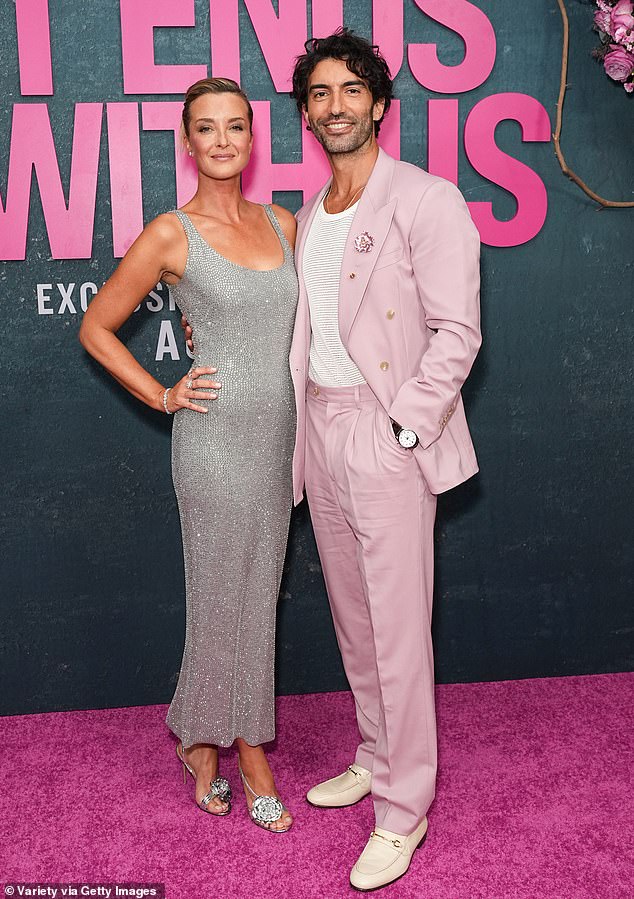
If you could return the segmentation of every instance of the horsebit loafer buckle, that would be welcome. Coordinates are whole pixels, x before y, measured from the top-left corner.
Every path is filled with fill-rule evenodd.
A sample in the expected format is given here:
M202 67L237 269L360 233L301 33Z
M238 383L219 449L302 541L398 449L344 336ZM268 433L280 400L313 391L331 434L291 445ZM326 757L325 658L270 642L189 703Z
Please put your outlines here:
M398 849L402 848L402 843L399 839L390 840L382 835L372 831L370 837L378 837L384 841L391 844Z

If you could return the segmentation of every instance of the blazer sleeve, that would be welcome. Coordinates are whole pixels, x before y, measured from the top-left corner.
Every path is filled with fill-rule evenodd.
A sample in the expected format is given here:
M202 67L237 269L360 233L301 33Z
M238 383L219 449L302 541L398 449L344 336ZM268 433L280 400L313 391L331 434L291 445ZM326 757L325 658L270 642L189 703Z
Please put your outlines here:
M401 385L388 412L391 418L403 426L415 430L424 449L438 439L456 406L461 388L471 368L481 343L479 298L480 278L480 238L461 193L451 182L441 180L431 185L420 200L414 217L410 235L411 262L427 326L434 331L421 357L415 375Z

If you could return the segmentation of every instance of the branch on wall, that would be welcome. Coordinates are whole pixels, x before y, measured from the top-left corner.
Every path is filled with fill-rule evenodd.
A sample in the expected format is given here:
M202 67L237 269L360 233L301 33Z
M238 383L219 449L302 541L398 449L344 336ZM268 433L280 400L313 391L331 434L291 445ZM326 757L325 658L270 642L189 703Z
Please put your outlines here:
M569 46L569 20L564 0L557 0L563 23L563 38L561 72L555 131L553 135L553 142L556 155L563 173L576 184L591 198L605 208L611 208L634 207L634 201L613 201L605 199L592 190L568 165L561 148L560 139L562 128L564 97L567 89L567 81Z

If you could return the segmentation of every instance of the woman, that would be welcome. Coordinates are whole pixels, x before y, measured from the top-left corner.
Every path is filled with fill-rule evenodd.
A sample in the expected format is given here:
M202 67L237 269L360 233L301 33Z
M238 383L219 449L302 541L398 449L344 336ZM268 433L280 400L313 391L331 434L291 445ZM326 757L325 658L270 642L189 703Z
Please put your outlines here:
M79 333L83 346L132 394L162 413L173 414L172 471L180 513L185 565L187 624L182 668L166 721L180 740L177 748L185 779L188 770L196 780L196 804L211 814L222 816L232 809L228 781L218 776L218 746L237 744L240 771L253 821L273 832L288 831L293 819L279 799L262 745L274 738L274 694L273 689L275 614L287 538L291 504L291 464L294 435L294 401L287 359L297 298L297 279L293 262L295 219L286 209L250 203L241 194L240 179L252 149L252 108L237 83L216 77L197 82L187 91L183 112L183 140L199 171L195 197L180 210L160 215L147 226L90 305ZM179 307L196 330L194 367L170 389L158 383L134 358L115 334L159 279L167 283Z

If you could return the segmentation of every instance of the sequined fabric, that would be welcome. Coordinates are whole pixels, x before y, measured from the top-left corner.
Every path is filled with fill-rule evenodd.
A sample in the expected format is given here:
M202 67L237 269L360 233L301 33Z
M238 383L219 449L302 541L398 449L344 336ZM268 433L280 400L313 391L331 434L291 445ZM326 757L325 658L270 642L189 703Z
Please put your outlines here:
M274 739L274 654L276 606L286 547L292 498L291 467L295 428L295 408L288 358L298 290L292 252L270 206L264 208L283 245L285 259L279 268L259 273L230 262L210 248L185 213L176 212L188 237L188 259L182 279L171 291L175 301L193 327L195 359L192 365L216 365L221 386L217 401L200 401L209 408L207 415L183 409L174 416L172 444L172 473L180 514L186 581L186 629L184 653L177 687L167 715L167 724L186 747L199 742L229 746L237 736L254 745Z

